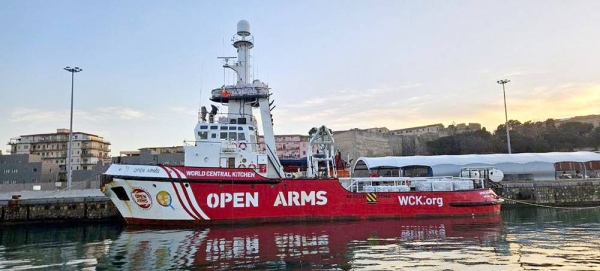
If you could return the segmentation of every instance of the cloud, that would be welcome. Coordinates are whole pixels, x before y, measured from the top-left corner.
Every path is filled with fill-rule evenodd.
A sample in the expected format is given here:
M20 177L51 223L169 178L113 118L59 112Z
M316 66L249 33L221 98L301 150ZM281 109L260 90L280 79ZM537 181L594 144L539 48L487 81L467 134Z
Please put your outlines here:
M533 87L531 91L523 92L519 95L507 96L507 104L508 118L518 120L522 122L529 121L543 121L549 118L558 119L568 117L596 114L600 114L600 84L581 84L568 83L557 86L545 85ZM474 113L482 124L490 129L494 129L505 121L503 100L499 99L487 107L479 107Z
M503 74L498 77L502 78L511 77L516 77L530 75L534 75L545 74L549 72L549 71L544 69L524 68L520 68L515 70L502 73Z
M69 110L48 111L44 111L37 109L25 108L19 107L21 108L16 108L10 111L10 122L15 123L26 123L37 122L52 121L58 119L63 118L69 114Z
M309 102L294 106L283 106L275 110L274 115L276 132L304 130L317 125L326 125L335 130L344 130L354 128L366 128L386 126L389 130L440 123L444 124L472 122L479 123L493 131L500 124L504 123L504 107L502 98L476 97L454 97L450 94L437 95L421 89L405 92L390 88L372 88L365 90L349 90L337 91L332 93L344 93L352 102L333 94L319 98L318 102ZM559 86L543 85L533 87L531 91L523 91L507 96L508 118L524 122L530 120L545 120L549 118L560 118L600 113L600 84L576 84L568 83Z
M125 107L104 107L102 108L96 108L91 110L98 112L97 113L96 117L102 119L112 119L116 118L124 120L129 120L147 118L145 119L152 118L150 114L137 110Z
M335 90L324 94L324 95L294 104L286 105L287 108L309 108L317 106L329 106L334 104L339 105L339 103L362 101L366 102L391 96L395 93L408 89L420 87L422 85L418 83L407 83L406 84L402 84L393 87L385 86L377 88L359 89L351 89Z

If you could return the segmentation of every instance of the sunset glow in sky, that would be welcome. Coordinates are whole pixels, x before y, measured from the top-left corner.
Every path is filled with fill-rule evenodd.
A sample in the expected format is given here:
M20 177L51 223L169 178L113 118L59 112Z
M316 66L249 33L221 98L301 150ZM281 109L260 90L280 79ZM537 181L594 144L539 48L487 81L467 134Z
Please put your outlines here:
M210 90L233 82L231 72L224 75L219 56L236 56L230 41L239 20L248 19L254 39L253 76L269 84L275 101L274 120L275 134L306 134L311 127L325 125L335 130L378 127L396 129L440 123L444 124L476 122L493 131L504 122L503 87L495 82L500 79L509 79L506 92L509 119L537 121L600 113L600 20L598 16L600 1L356 1L0 1L0 138L6 143L19 135L56 132L57 128L69 128L71 75L63 67L81 67L84 71L75 75L74 130L100 135L112 143L112 154L147 147L182 145L185 139L192 140L200 104L208 106Z

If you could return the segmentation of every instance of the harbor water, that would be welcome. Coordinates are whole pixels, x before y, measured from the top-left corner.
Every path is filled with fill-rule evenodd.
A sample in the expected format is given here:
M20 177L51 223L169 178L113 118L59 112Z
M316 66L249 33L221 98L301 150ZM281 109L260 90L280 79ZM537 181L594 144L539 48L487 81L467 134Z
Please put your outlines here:
M2 226L0 230L0 270L7 270L398 270L600 270L600 207L577 210L528 207L503 208L501 216L476 218L415 219L314 223L275 224L251 226L215 226L191 228L147 228L127 227L120 223L77 225L58 224Z

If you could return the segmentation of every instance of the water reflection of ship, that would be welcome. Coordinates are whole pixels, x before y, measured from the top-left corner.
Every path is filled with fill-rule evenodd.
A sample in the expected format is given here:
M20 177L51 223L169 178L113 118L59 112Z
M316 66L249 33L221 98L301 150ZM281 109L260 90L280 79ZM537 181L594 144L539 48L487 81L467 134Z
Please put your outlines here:
M342 268L352 266L354 251L372 245L411 245L420 241L443 240L449 238L460 238L461 242L477 245L494 243L499 238L502 225L500 216L452 219L421 219L299 224L278 224L257 226L213 227L190 229L175 228L169 229L159 229L132 227L127 228L111 246L110 256L113 264L122 267L134 267L140 270L182 268L230 269L234 268L269 269L302 267L307 268Z

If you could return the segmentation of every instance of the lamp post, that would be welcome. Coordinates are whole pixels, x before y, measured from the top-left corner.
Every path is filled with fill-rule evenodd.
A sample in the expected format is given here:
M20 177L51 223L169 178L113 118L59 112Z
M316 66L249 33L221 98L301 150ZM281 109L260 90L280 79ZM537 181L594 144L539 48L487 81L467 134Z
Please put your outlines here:
M72 179L72 137L73 111L73 107L74 85L74 74L83 70L78 67L76 67L72 68L67 66L64 69L72 74L71 98L70 111L70 118L69 141L68 151L67 166L67 189L69 190L71 189Z
M508 154L511 154L511 146L509 130L507 114L506 99L505 88L505 84L510 82L510 80L504 79L502 80L498 80L497 82L498 84L502 84L503 90L504 99L505 117L505 123L507 140L508 152Z

